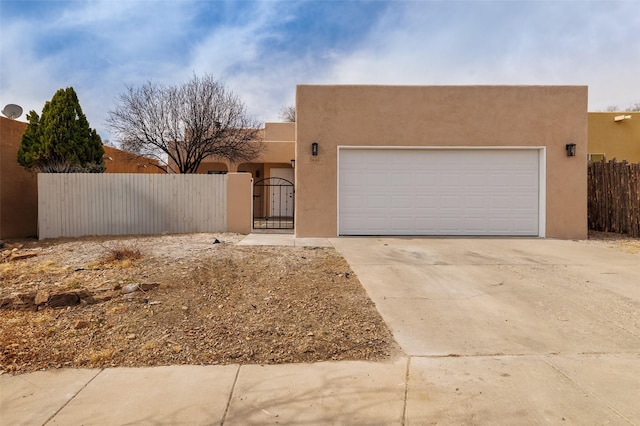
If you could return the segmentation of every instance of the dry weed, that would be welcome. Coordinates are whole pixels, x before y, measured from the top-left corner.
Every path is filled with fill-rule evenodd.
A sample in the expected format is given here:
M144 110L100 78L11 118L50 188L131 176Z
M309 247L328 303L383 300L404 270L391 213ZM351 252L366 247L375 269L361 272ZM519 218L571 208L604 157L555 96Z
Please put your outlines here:
M131 245L118 244L111 246L105 246L107 254L98 261L89 265L90 268L109 266L120 268L127 268L133 266L137 260L142 259L142 253L135 245L131 246Z

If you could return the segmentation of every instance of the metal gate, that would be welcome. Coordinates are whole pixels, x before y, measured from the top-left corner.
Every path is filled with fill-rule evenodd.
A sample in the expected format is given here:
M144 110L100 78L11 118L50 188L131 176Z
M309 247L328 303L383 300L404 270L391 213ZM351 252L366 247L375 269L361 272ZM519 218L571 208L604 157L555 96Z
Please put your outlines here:
M261 179L254 184L253 207L253 229L294 229L294 184L287 179L276 177Z

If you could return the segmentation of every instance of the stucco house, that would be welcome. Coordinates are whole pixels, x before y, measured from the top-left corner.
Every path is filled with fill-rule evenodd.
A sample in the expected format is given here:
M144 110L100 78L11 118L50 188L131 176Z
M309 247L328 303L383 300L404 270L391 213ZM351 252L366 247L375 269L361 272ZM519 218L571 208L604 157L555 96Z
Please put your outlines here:
M20 238L37 236L37 207L38 203L37 192L37 178L35 174L25 171L17 162L17 153L19 149L22 136L27 127L27 123L6 118L0 116L0 239Z
M640 162L640 112L590 112L588 115L588 159L591 161L611 160L615 158L619 161L625 160L631 163L636 163Z
M105 166L105 173L138 173L151 174L166 173L166 166L159 163L158 161L107 145L103 145L104 153L103 159Z
M237 164L231 163L225 160L219 160L211 157L204 160L199 167L197 173L227 173L240 172L251 173L253 179L257 181L264 178L273 177L282 177L293 180L294 178L293 171L295 155L295 123L273 123L265 123L265 128L261 130L258 136L264 144L264 150L259 158L250 163L243 163Z
M246 221L233 229L252 229L250 213L253 209L253 229L260 228L255 219L259 209L264 221L283 216L297 237L330 237L355 235L454 236L515 236L583 239L587 237L587 86L381 86L359 85L298 85L296 92L296 123L266 123L263 139L266 149L255 162L235 165L209 159L200 166L199 173L229 173L240 183L227 191L240 210L227 215L235 221ZM273 178L292 184L269 187L262 194L258 192L261 181Z
M23 169L17 162L17 153L20 147L22 136L27 127L27 123L6 118L0 116L0 239L9 239L34 237L38 235L38 187L37 174ZM165 173L162 166L156 161L109 146L103 146L105 151L104 160L106 168L105 173Z
M299 85L296 92L295 233L296 237L333 237L341 235L460 235L525 236L582 239L587 237L587 86L337 86Z

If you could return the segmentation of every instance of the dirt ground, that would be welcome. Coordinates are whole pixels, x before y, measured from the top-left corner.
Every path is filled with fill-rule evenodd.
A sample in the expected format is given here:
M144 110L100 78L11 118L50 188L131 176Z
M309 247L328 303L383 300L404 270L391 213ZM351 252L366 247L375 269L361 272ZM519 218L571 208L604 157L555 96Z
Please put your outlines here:
M243 236L232 234L190 234L110 239L92 238L10 242L5 244L0 261L0 295L5 306L0 311L0 373L20 373L61 367L90 368L184 364L207 365L237 363L271 364L331 360L382 360L399 352L398 346L356 277L344 260L333 248L243 246L235 245ZM79 304L54 308L54 295L84 295ZM30 303L12 305L7 301L26 300L15 295L31 295Z
M331 360L383 360L398 353L399 349L390 332L344 259L332 248L237 246L243 236L235 234L191 234L136 237L63 239L44 241L29 240L8 242L0 252L0 332L0 373L21 373L44 369L67 367L95 368L123 366L152 366L176 364L207 365L237 363L271 364ZM584 243L602 245L625 252L640 253L640 240L616 234L592 232ZM54 295L84 294L82 300L73 306L55 307Z

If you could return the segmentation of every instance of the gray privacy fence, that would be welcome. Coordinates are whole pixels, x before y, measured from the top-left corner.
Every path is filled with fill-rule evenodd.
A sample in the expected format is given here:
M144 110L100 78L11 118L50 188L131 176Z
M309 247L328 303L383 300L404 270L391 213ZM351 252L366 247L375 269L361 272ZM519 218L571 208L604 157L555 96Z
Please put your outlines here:
M38 174L38 216L39 238L73 237L91 235L125 235L171 233L216 232L225 231L227 222L227 175L133 174L42 174Z

